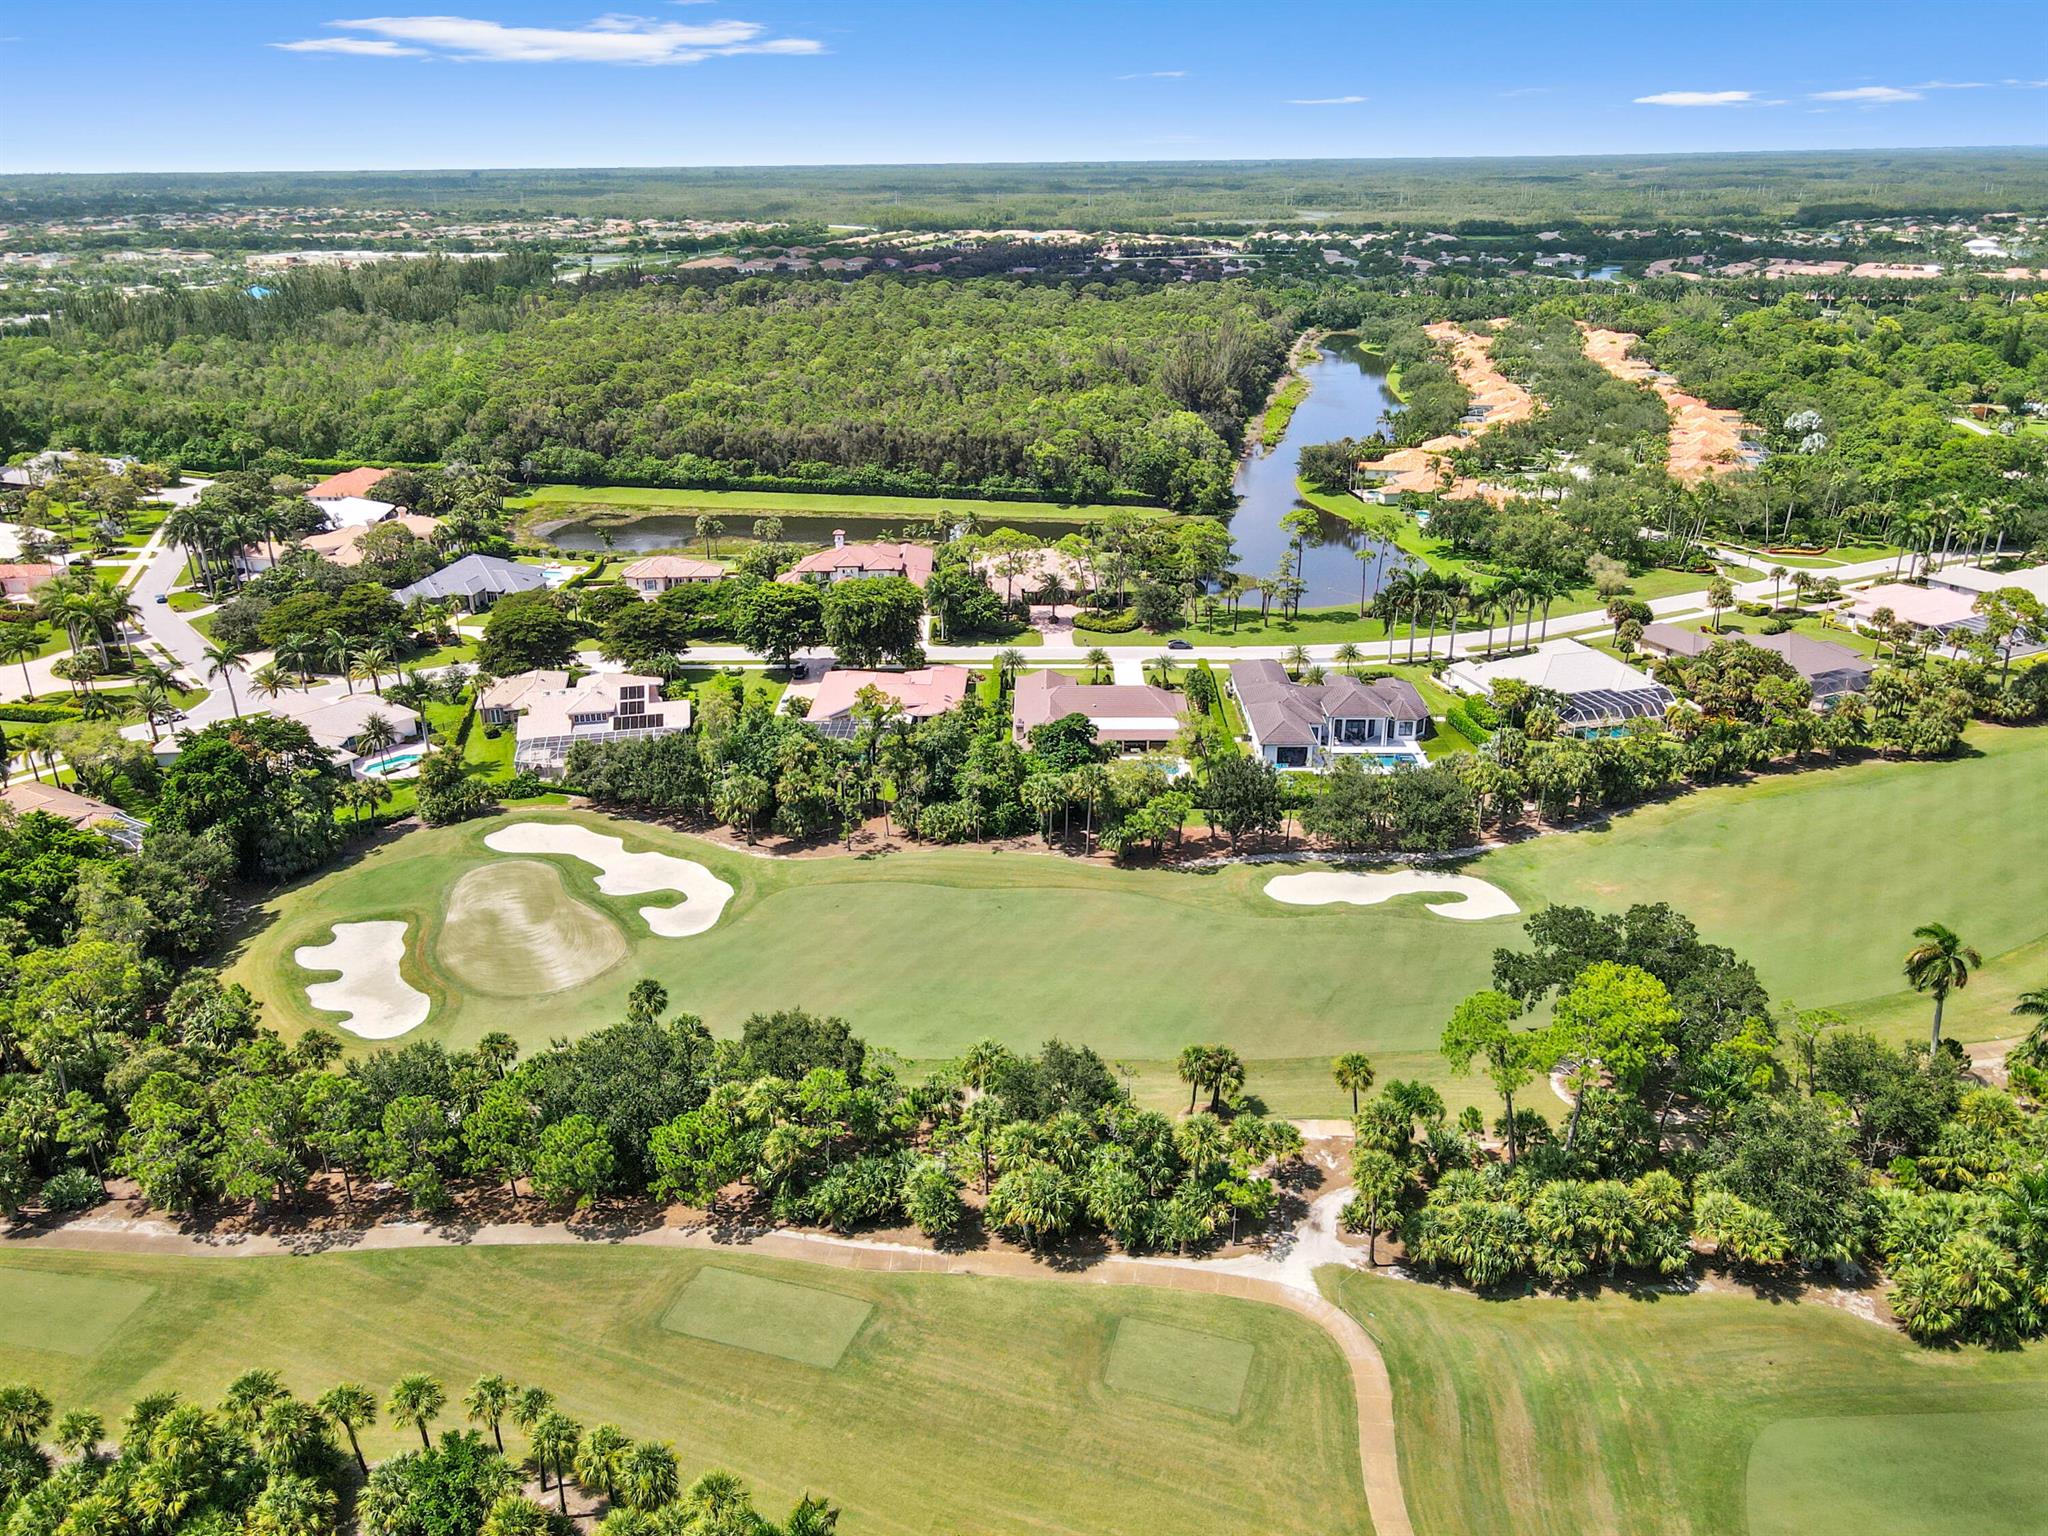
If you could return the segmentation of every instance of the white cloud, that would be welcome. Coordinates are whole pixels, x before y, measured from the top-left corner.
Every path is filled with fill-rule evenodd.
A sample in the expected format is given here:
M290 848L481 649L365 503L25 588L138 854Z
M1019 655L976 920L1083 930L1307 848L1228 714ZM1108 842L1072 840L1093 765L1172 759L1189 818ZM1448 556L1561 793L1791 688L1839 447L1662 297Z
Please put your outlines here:
M1301 106L1333 106L1358 104L1368 100L1366 96L1353 94L1340 96L1320 98L1304 98L1290 99L1287 104Z
M1748 90L1702 91L1674 90L1634 98L1634 103L1670 107L1725 107L1752 104L1756 99L1755 92Z
M1938 80L1916 83L1907 89L1913 91L1944 90L1975 90L1992 88L1992 82L1982 81L1966 81L1958 82Z
M643 66L689 64L709 58L744 54L805 55L823 52L823 44L811 39L767 37L764 25L730 18L700 23L667 22L629 15L604 15L580 27L510 26L493 21L443 15L341 19L327 24L334 29L370 34L369 38L318 38L274 45L291 51L351 53L384 57L421 55L470 62L550 63L563 62Z
M1812 93L1811 99L1817 100L1871 104L1885 104L1915 101L1923 99L1919 91L1879 85L1873 85Z
M270 44L275 48L287 51L311 53L331 53L371 57L424 57L424 50L402 46L390 40L361 38L334 37L309 39Z
M2048 79L2027 80L2023 79L2005 79L1999 83L2005 87L2021 89L2048 89Z
M1179 79L1187 77L1187 70L1156 70L1121 74L1115 77L1118 81L1126 81L1144 79Z

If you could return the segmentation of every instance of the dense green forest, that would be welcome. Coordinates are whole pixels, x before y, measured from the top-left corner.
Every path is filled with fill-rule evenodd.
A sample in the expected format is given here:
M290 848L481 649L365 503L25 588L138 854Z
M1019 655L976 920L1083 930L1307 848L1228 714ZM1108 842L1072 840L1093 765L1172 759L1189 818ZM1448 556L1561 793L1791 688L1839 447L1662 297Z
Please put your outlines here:
M1296 320L1282 302L1245 284L1030 286L991 279L959 283L878 277L845 284L751 280L716 287L657 284L597 292L535 284L531 258L500 263L441 263L285 278L263 288L87 302L65 316L54 334L0 340L0 450L19 451L54 443L197 465L241 464L269 448L306 459L505 462L540 478L709 485L760 474L842 490L931 491L960 486L1098 500L1120 491L1190 509L1223 506L1243 420L1282 366Z
M23 218L203 210L223 205L403 207L470 213L569 213L944 229L962 227L1186 228L1218 223L1509 220L1678 220L1807 217L1823 221L1869 213L2038 211L2048 206L2048 150L2010 148L1527 158L1063 163L1059 164L444 170L394 172L0 176L0 208Z

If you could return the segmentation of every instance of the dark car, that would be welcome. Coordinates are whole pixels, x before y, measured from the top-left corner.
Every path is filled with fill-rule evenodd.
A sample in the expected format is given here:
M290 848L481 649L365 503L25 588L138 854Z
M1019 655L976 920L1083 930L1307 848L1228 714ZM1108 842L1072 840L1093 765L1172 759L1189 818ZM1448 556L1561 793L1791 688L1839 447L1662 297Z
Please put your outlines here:
M157 593L152 601L158 604L167 604L168 600L168 593Z
M1166 649L1175 651L1190 650L1194 648L1191 643L1184 639L1177 638L1167 642Z

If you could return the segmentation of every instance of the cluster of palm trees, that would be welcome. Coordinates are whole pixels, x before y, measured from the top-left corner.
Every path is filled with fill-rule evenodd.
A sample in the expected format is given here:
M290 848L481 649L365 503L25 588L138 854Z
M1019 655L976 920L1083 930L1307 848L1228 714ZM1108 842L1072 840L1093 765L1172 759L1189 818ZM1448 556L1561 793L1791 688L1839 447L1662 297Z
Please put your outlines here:
M73 654L68 663L57 663L60 676L89 692L91 681L113 669L116 654L128 657L127 629L140 615L129 594L114 582L83 572L65 571L43 583L36 589L34 611L38 618L65 631ZM17 626L6 637L1 657L22 664L26 681L26 662L41 652L41 641L25 626Z
M1523 624L1522 646L1536 644L1539 618L1542 638L1547 638L1547 625L1552 605L1581 586L1584 580L1560 572L1508 569L1483 586L1476 586L1465 574L1411 566L1393 572L1381 587L1371 606L1390 629L1405 620L1409 627L1406 661L1414 662L1418 636L1423 640L1423 659L1432 659L1439 626L1448 629L1447 656L1456 655L1460 621L1469 618L1489 631L1504 625L1507 649L1514 649L1516 623Z

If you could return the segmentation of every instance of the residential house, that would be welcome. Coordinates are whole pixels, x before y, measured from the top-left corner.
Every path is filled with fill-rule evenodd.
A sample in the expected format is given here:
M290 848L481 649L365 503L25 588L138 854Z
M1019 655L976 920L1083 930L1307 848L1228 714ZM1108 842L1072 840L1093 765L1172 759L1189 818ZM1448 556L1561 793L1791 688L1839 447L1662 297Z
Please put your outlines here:
M966 667L945 665L903 672L877 671L833 667L818 684L805 719L827 736L850 740L856 729L852 708L862 689L872 687L896 701L908 719L921 720L943 714L959 706L965 698L972 676Z
M1866 623L1872 621L1877 613L1888 610L1894 620L1919 629L1945 631L1974 617L1975 594L1950 587L1921 586L1904 583L1882 583L1851 593L1847 609L1851 616Z
M490 555L469 554L423 579L398 590L393 596L403 605L419 600L452 601L473 613L484 610L502 596L512 592L544 590L549 585L541 568Z
M326 699L286 691L265 705L271 713L300 722L317 744L335 757L354 765L364 755L359 742L372 717L379 717L394 730L394 743L414 741L421 736L421 716L415 711L366 690Z
M930 546L905 542L867 543L847 543L844 530L833 530L833 546L805 556L777 579L785 583L806 580L828 583L863 577L894 576L906 578L922 589L927 583L933 569L934 551Z
M140 847L146 825L113 805L59 786L32 781L0 787L0 799L20 815L39 813L55 817L79 828L99 830L114 841L131 850Z
M1567 731L1582 735L1606 734L1633 718L1660 717L1676 700L1675 694L1642 671L1570 638L1550 641L1527 653L1485 663L1468 657L1449 666L1442 675L1447 684L1467 693L1488 694L1496 681L1512 679L1553 692L1564 701L1558 712Z
M0 594L10 601L18 603L32 603L35 589L58 574L60 567L45 563L0 563Z
M1984 593L2016 588L2044 603L2048 603L2048 564L2007 571L1995 571L1972 565L1951 565L1927 572L1926 581L1929 588L1959 592L1974 598Z
M1032 728L1077 713L1086 716L1096 728L1097 739L1126 752L1162 750L1170 746L1180 729L1180 718L1188 709L1182 695L1151 685L1109 684L1082 684L1053 671L1025 673L1013 685L1013 731L1017 742L1025 743Z
M500 723L509 716L515 724L514 768L549 775L559 773L576 742L659 736L687 730L692 718L688 700L663 700L661 678L627 673L593 673L572 681L563 673L543 671L504 680L487 692L479 707L488 723Z
M1783 658L1811 687L1816 704L1847 694L1865 691L1875 666L1870 658L1850 648L1788 631L1782 634L1713 633L1691 630L1663 622L1645 626L1641 641L1642 650L1657 655L1688 658L1701 655L1717 642L1730 641L1770 652Z
M1268 763L1287 769L1322 769L1341 756L1355 756L1374 766L1389 768L1426 761L1420 742L1430 717L1426 704L1411 683L1393 678L1363 681L1342 674L1319 684L1296 683L1277 660L1255 660L1236 663L1230 669L1230 686L1240 702L1255 752Z
M381 468L361 467L330 476L311 487L305 495L327 516L331 528L340 529L362 526L383 520L399 509L395 504L372 498L367 493L389 472Z
M719 581L726 573L725 567L712 561L665 554L644 558L625 567L620 574L620 580L644 600L652 600L671 588L681 585Z
M376 522L349 526L307 536L302 542L304 547L341 566L354 567L363 560L361 545L364 536L373 529L393 525L402 527L415 538L424 541L430 540L440 525L438 519L406 512L395 512Z

